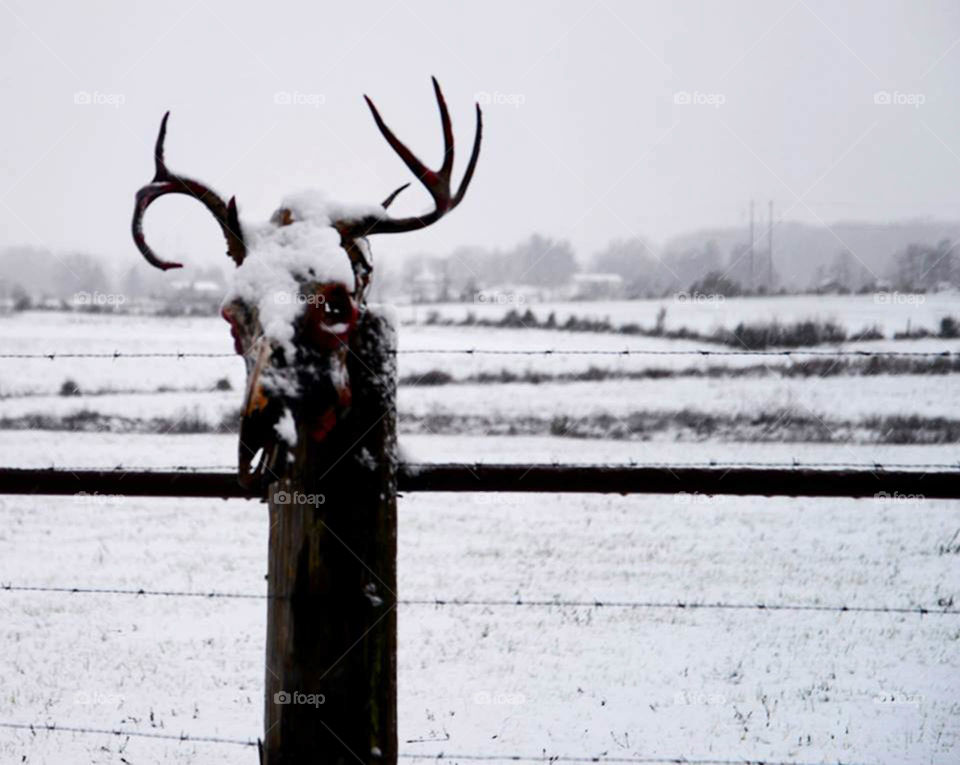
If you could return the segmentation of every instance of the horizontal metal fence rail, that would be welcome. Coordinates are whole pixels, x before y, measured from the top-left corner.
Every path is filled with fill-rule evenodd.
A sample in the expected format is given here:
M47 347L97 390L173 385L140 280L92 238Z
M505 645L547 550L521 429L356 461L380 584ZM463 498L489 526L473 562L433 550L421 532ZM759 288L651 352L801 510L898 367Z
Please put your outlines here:
M874 497L890 501L935 498L960 499L960 471L926 472L915 470L871 468L711 467L603 465L445 464L400 465L398 477L399 492L502 492L655 494L686 494L692 503L695 495L826 497ZM110 495L168 497L259 498L263 492L240 487L235 474L224 472L27 469L1 468L0 473L0 494L71 495ZM109 510L109 502L103 500L102 507Z

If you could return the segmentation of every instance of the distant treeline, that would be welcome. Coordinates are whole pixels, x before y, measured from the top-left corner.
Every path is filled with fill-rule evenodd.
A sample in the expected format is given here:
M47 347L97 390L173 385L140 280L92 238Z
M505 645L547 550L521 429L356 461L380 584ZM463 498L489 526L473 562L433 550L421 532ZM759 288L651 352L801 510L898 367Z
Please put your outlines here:
M960 263L953 244L960 236L960 223L909 222L885 224L837 224L828 228L783 221L776 225L776 249L771 251L763 235L751 245L747 231L734 227L695 231L658 245L638 236L610 241L595 252L578 252L569 241L535 233L503 248L472 244L441 253L410 253L378 262L372 290L375 300L409 299L419 303L473 300L481 292L512 286L550 295L552 299L565 295L585 299L664 297L680 290L727 296L805 292L848 294L891 288L903 292L928 292L960 287ZM99 306L83 310L132 311L138 300L151 299L169 304L173 315L179 302L193 305L189 312L214 311L230 277L230 266L223 261L205 268L195 264L177 274L161 273L133 255L114 265L98 255L81 252L56 253L43 249L23 246L0 249L0 307L55 309L57 301L74 305L81 300L103 299ZM847 243L850 249L837 247L838 238Z

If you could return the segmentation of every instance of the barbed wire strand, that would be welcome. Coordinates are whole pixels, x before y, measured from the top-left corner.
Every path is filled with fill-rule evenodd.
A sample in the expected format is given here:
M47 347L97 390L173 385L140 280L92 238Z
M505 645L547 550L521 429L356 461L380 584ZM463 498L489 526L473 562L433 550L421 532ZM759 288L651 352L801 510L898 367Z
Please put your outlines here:
M636 462L632 461L603 463L574 463L555 461L535 463L507 463L530 467L546 466L579 469L636 468L660 468L664 469L752 467L763 468L810 468L849 467L881 471L887 468L946 468L955 469L960 467L960 461L952 463L891 463L869 462L802 462L798 461L784 462L740 461L674 462ZM400 464L401 468L431 468L448 463L413 463L405 462ZM458 467L481 469L487 464L499 466L500 463L452 463Z
M820 357L960 357L960 351L880 351L846 350L732 350L689 349L685 350L651 349L566 349L558 348L536 349L427 348L423 349L395 349L388 352L395 355L514 355L537 356L757 356L790 358L803 356ZM115 351L94 353L57 352L37 353L0 353L0 359L18 360L35 359L55 360L60 359L132 359L155 358L191 359L202 358L232 358L237 354L228 352L126 352Z
M700 349L678 350L654 349L457 349L403 349L392 352L399 355L414 354L515 355L540 355L544 356L581 355L620 356L644 355L659 356L770 356L781 357L805 356L848 357L897 356L946 357L960 356L960 352L948 351L868 351L850 350L846 351L786 350L735 350L731 351Z
M263 600L270 599L270 596L262 594L211 591L207 592L200 591L156 590L141 588L95 587L87 586L68 587L64 586L17 585L0 583L0 590L15 592L39 592L63 594L85 594L139 596L174 597L205 599L234 599Z
M541 608L563 607L596 609L613 608L638 610L643 609L792 611L803 612L939 615L960 615L960 611L947 605L937 608L918 606L871 606L804 604L703 602L691 601L631 601L617 600L505 599L414 598L397 600L398 605L408 606L457 607L518 607ZM272 599L269 595L250 593L187 591L114 588L19 585L0 583L0 590L12 592L36 592L56 594L79 594L178 597L204 599L234 599L261 600Z
M198 466L186 465L150 466L126 466L122 465L108 466L60 466L18 467L6 465L0 469L48 471L52 473L63 472L84 472L93 471L97 472L126 474L135 473L164 473L175 472L192 473L204 471L214 471L232 474L236 473L237 469L236 465L205 465ZM228 433L223 435L232 435Z
M551 755L545 752L541 755L497 754L465 754L440 752L435 754L401 752L397 756L407 759L442 760L536 762L547 764L556 762L629 764L646 765L834 765L865 765L861 763L836 761L820 763L756 759L712 759L690 758L680 756L644 757L622 757L601 755L591 756L587 755L581 756Z
M826 461L806 462L796 461L784 462L740 461L670 462L639 462L631 461L600 463L577 463L553 461L532 463L482 463L401 462L400 469L426 469L444 466L478 470L488 466L501 467L505 464L524 467L560 467L576 469L611 469L634 468L642 469L727 468L791 468L795 469L818 468L857 468L877 472L889 469L946 469L955 470L960 468L960 461L949 463L851 462L832 462ZM84 472L149 473L217 471L232 474L236 472L236 465L194 466L190 465L150 466L32 466L19 467L7 465L2 469L59 472Z
M164 733L121 729L95 728L76 726L66 726L49 723L17 723L0 721L0 728L26 730L35 733L39 731L105 735L169 740L187 743L191 742L248 746L257 746L257 741L214 736Z
M455 753L440 752L428 753L400 752L397 756L406 759L441 760L536 762L547 763L561 762L580 763L610 763L614 765L654 765L661 763L696 765L863 765L859 763L835 761L829 763L819 763L756 759L707 759L678 756L649 756L627 757L601 755L550 755L544 749L542 755L529 755L512 753L496 754ZM185 743L206 743L252 747L257 746L257 740L183 734L171 734L121 729L99 728L42 723L29 724L0 721L0 728L29 731L35 734L39 731L169 740Z
M960 615L960 611L946 607L934 610L922 607L853 606L785 604L702 602L635 601L543 600L477 600L409 599L397 601L402 605L500 607L509 606L644 609L668 609L705 610L709 609L728 610L791 611L850 613L867 613Z
M31 353L10 353L0 354L0 359L45 359L49 360L62 359L132 359L155 358L174 358L178 359L193 358L222 358L235 357L236 353L219 352L127 352L113 351L115 352L87 353L63 352Z

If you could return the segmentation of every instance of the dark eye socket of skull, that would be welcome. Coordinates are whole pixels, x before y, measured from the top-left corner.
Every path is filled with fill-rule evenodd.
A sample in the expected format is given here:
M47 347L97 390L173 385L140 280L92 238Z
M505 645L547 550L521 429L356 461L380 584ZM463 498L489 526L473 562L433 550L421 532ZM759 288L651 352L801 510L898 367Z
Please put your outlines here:
M324 296L323 308L324 314L324 322L328 324L336 324L345 322L349 320L351 316L352 310L348 293L344 289L333 288L328 290Z

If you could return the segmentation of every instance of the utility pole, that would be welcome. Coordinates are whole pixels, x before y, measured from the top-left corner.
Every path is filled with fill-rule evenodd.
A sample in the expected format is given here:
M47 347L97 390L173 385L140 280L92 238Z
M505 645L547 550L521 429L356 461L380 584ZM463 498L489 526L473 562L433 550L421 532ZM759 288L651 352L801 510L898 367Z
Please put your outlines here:
M769 292L772 292L774 288L773 279L773 229L774 225L773 220L773 199L769 200L768 215L768 236L767 269L767 287Z
M756 283L755 274L755 242L754 219L754 200L750 199L749 230L749 239L750 243L749 256L749 268L748 289L752 291L755 287Z

